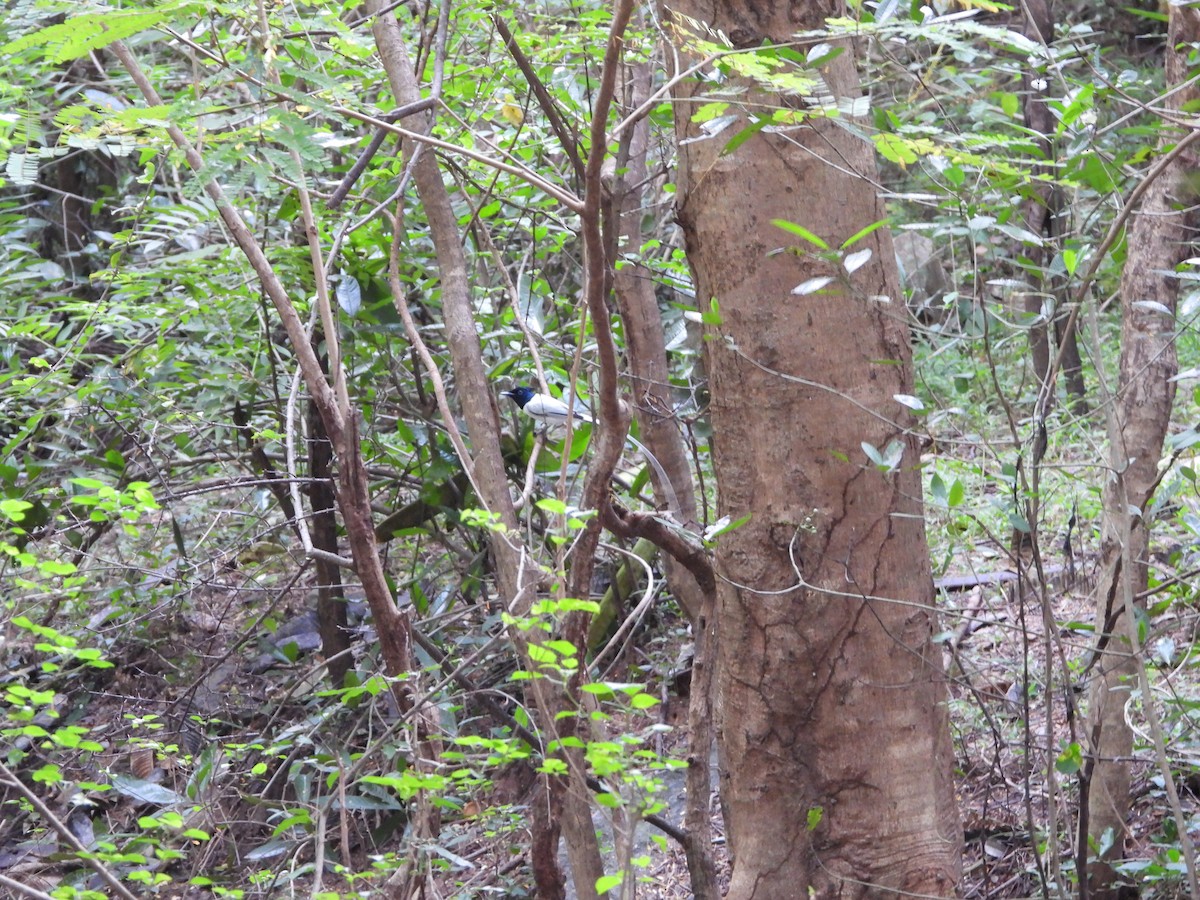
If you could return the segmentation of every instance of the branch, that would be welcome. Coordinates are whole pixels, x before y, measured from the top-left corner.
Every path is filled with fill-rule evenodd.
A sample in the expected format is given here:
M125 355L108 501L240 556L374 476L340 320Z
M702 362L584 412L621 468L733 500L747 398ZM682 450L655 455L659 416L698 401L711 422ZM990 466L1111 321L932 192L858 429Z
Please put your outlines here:
M256 240L218 182L204 175L203 186L233 238L247 258L280 316L307 386L312 393L332 409L336 409L332 391L325 379L315 352L310 346L304 326L279 278ZM110 46L150 106L165 106L163 101L123 41L117 41ZM195 173L207 172L202 156L177 126L167 124L166 130L173 143L182 151L189 166ZM336 425L336 432L344 433L345 424L339 415Z
M599 431L595 456L589 468L583 496L584 508L603 510L608 504L608 485L622 450L629 415L618 400L617 389L618 374L616 350L611 327L607 302L611 280L611 265L604 251L601 217L603 196L602 169L606 147L606 122L613 104L618 71L622 54L623 36L632 14L633 0L616 0L593 112L590 149L585 171L583 208L581 212L581 234L584 246L586 307L593 320L593 331L599 368L599 392L595 406ZM600 529L599 520L592 520L582 535L571 574L571 590L575 596L585 596L590 581Z
M482 506L488 508L487 499L475 481L474 463L457 425L453 412L450 407L443 378L435 360L421 336L406 302L399 269L401 253L402 231L398 211L397 218L393 219L393 239L389 254L388 281L393 298L393 304L403 323L406 333L430 379L438 407L443 419L447 434L459 457L463 474Z
M371 125L384 132L398 135L455 154L467 157L483 164L514 175L555 198L577 214L582 208L582 201L573 194L542 179L530 170L522 166L507 164L470 149L402 128L391 123L389 115L373 116L339 105L326 107L331 112ZM169 35L217 64L233 69L239 79L262 89L276 99L293 102L295 97L245 71L230 67L226 60L184 36L168 28L163 28ZM424 101L416 94L395 113L411 109ZM312 102L319 103L314 97Z
M408 616L395 605L375 544L371 515L369 481L359 446L356 413L341 404L326 379L304 325L287 292L256 238L204 163L203 157L176 125L166 125L166 131L198 177L238 247L250 263L280 317L310 395L318 409L339 460L341 489L337 495L357 572L374 617L388 675L399 675L412 668ZM156 107L164 103L124 42L117 41L109 45L149 104ZM406 689L398 683L394 687L396 701L403 709L407 704Z
M343 178L328 200L327 205L330 210L335 210L342 204L357 181L361 176L389 134L388 130L380 129L375 131L368 145L362 152ZM437 100L431 97L410 104L406 104L382 117L386 121L390 123L414 114L432 109L437 105Z
M545 114L562 148L569 158L577 176L582 181L585 177L585 166L579 155L579 142L578 135L568 128L560 113L556 104L518 44L513 34L500 14L493 12L491 18L506 47L533 91L539 105Z
M621 538L645 538L678 560L689 572L696 581L705 596L713 596L716 589L716 580L711 560L706 550L688 538L694 538L690 533L670 526L657 516L629 511L618 504L610 502L601 511L601 524Z
M1091 262L1081 278L1080 284L1075 293L1074 304L1067 328L1074 327L1078 308L1083 301L1100 265L1104 259L1108 251L1118 239L1127 220L1151 185L1167 172L1178 157L1200 138L1200 130L1192 130L1187 134L1148 171L1146 175L1130 193L1106 233L1104 238L1092 254Z
M501 593L513 607L514 615L523 615L531 601L531 592L522 584L523 552L510 535L517 533L517 523L499 444L500 422L482 359L482 347L474 317L467 267L458 232L458 221L434 154L423 153L412 160L413 179L426 214L440 272L447 345L455 372L459 399L475 453L473 459L462 446L462 463L476 488L480 502L497 514L507 533L491 531L488 538L496 558L497 579ZM395 99L400 103L413 102L419 95L419 88L395 17L377 14L372 28L376 44ZM381 126L435 146L450 146L379 121ZM382 5L378 0L369 0L368 9L374 12ZM453 424L453 418L447 418L447 428ZM355 114L364 120L378 121Z
M0 775L6 783L15 788L33 807L46 823L50 827L78 854L80 859L93 869L104 882L109 885L116 894L125 900L136 900L135 896L125 887L112 871L84 846L63 821L32 791L28 788L4 762L0 760Z
M555 199L576 213L582 213L584 202L565 189L552 184L526 168L506 163L470 149L392 124L381 119L340 105L333 110L346 116L409 139L451 153L472 159L483 164L518 177Z

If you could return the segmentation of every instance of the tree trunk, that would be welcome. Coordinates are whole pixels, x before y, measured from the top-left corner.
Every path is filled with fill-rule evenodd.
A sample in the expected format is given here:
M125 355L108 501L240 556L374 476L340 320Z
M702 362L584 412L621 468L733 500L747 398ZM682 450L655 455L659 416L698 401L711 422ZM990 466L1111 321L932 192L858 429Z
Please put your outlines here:
M676 129L680 144L679 215L707 329L714 458L721 514L750 521L720 538L717 546L719 643L716 674L722 797L734 864L728 897L858 897L892 889L930 896L953 896L960 873L961 833L951 779L952 756L941 658L933 646L933 589L924 530L918 448L904 405L892 398L913 392L909 341L890 234L880 227L845 250L860 255L847 267L842 253L790 235L772 221L795 222L833 248L885 217L870 143L813 110L823 100L765 89L736 75L732 66L718 89L737 120L713 137L690 120L714 82L687 78L676 90ZM755 48L821 25L841 4L684 1L671 12L682 67L699 56L686 47L687 16L728 36L735 48ZM850 46L820 70L832 97L848 101L860 94ZM747 108L763 116L776 109L805 116L801 126L761 130L731 149L728 142L750 123ZM891 467L872 464L862 445L902 453ZM821 275L832 279L821 289L792 290Z
M261 246L206 165L201 154L178 127L166 127L172 142L181 150L191 170L197 174L232 237L255 272L280 317L312 401L316 405L339 462L339 485L338 500L356 571L372 614L387 675L399 675L412 670L411 625L408 614L395 606L377 550L371 517L369 479L360 449L357 415L345 395L338 396L328 382L301 320L287 292ZM162 100L127 46L118 40L110 46L150 106L162 105ZM406 688L398 682L392 686L397 703L404 709L409 700Z
M1040 386L1034 417L1041 424L1054 405L1056 376L1061 372L1076 415L1086 415L1089 409L1078 346L1076 320L1069 314L1067 277L1053 274L1050 265L1055 254L1062 251L1066 209L1063 189L1049 180L1032 182L1026 189L1028 193L1020 207L1027 231L1043 239L1043 243L1018 245L1014 253L1029 260L1024 276L1031 281L1030 288L1021 298L1024 311L1031 319L1043 315L1043 299L1049 297L1050 315L1031 327L1029 336L1032 364ZM1054 178L1055 134L1059 124L1049 104L1053 96L1047 93L1046 82L1037 72L1027 71L1022 74L1022 95L1024 99L1024 123L1046 162L1034 171ZM1047 0L1029 0L1021 6L1025 15L1024 32L1033 42L1048 43L1054 40L1054 16ZM1038 458L1031 461L1034 465L1041 464Z
M330 686L334 690L346 687L346 677L353 668L345 593L339 568L327 556L316 556L313 561L317 582L317 611L322 653L326 660ZM308 405L308 452L310 482L308 490L312 520L310 530L313 546L333 557L339 553L336 514L336 496L333 487L333 452L318 406L310 401Z
M1109 425L1111 476L1105 483L1101 578L1097 587L1098 673L1090 688L1090 761L1088 834L1095 846L1112 846L1088 867L1092 896L1108 898L1119 894L1111 863L1122 859L1129 803L1129 766L1134 739L1125 712L1142 660L1132 653L1126 616L1133 597L1147 588L1148 524L1142 514L1131 516L1131 510L1146 511L1159 479L1159 466L1175 393L1173 377L1177 372L1175 309L1180 283L1174 271L1193 252L1189 245L1199 224L1193 176L1200 164L1200 152L1190 147L1171 162L1146 189L1129 227L1128 254L1121 280L1122 332L1118 388ZM1186 55L1191 42L1200 40L1200 24L1192 11L1170 6L1166 62L1167 86L1180 85L1189 75ZM1189 108L1200 95L1195 84L1169 95L1163 104L1174 111ZM1164 151L1179 143L1179 131L1169 128L1160 139Z

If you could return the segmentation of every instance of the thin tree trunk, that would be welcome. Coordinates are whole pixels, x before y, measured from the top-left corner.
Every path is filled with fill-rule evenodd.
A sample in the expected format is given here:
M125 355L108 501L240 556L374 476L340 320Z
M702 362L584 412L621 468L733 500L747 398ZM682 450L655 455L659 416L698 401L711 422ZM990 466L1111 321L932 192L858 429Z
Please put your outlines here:
M614 292L624 326L635 413L645 446L654 454L671 482L669 495L654 474L656 500L664 507L672 496L677 507L671 510L684 528L698 531L695 490L684 441L673 415L665 341L653 276L647 267L629 260L615 270ZM713 597L680 560L668 552L662 560L671 592L692 623L694 643L691 689L689 693L687 799L684 824L687 832L686 852L693 893L697 900L715 900L719 895L712 846L710 812L711 780L710 753L713 737L711 706L711 673L716 644L716 632L711 628ZM617 178L613 197L620 217L621 243L633 257L642 243L642 207L644 188L628 188L628 184L646 185L648 174L646 163L649 125L644 118L633 127L623 176ZM634 69L629 110L639 108L649 95L651 82L649 66L644 64Z
M354 663L349 651L350 641L345 595L339 569L330 559L338 554L336 518L336 499L332 481L332 447L315 403L308 403L309 495L312 518L311 537L314 547L330 555L314 558L318 595L317 604L318 624L322 641L322 653L326 659L331 688L344 688L346 677Z
M1124 710L1137 684L1137 671L1145 662L1131 653L1122 578L1126 577L1133 597L1146 589L1149 525L1144 516L1159 480L1159 466L1175 394L1174 376L1178 371L1175 312L1180 283L1175 274L1177 266L1194 252L1189 245L1200 225L1193 177L1200 165L1200 153L1189 147L1166 167L1146 191L1129 227L1128 254L1121 280L1122 330L1119 378L1109 432L1112 473L1105 485L1101 577L1097 587L1096 621L1099 668L1090 690L1090 760L1088 836L1093 845L1109 847L1089 868L1088 877L1092 897L1115 898L1121 893L1112 864L1124 858L1133 736ZM1171 5L1165 65L1168 86L1180 85L1188 76L1187 52L1200 37L1200 23L1192 10ZM1195 84L1169 95L1163 105L1178 111L1200 98L1200 91ZM1160 140L1164 151L1178 143L1179 131L1169 128ZM1142 704L1154 702L1143 695Z
M1067 304L1067 279L1050 273L1050 264L1056 253L1062 250L1066 211L1063 190L1048 180L1031 183L1021 209L1026 229L1044 240L1040 245L1027 244L1017 247L1017 253L1029 259L1029 268L1024 275L1035 280L1022 298L1025 313L1031 317L1041 317L1045 305L1051 314L1030 328L1031 360L1040 388L1035 417L1040 424L1054 404L1054 387L1058 372L1062 372L1073 411L1080 416L1088 411L1075 323ZM1046 162L1034 170L1050 177L1054 175L1054 138L1059 123L1049 105L1052 96L1045 80L1035 72L1025 72L1022 77L1022 94L1024 98L1024 121ZM1048 43L1054 40L1054 16L1047 0L1029 0L1021 5L1025 15L1025 34L1033 41Z
M525 570L525 548L511 536L519 533L500 447L498 414L488 379L470 297L466 263L462 252L457 221L434 154L408 146L405 154L420 153L412 165L413 179L432 233L439 268L447 341L455 372L459 400L475 447L470 451L460 444L461 460L484 506L498 515L507 532L491 531L488 539L495 559L498 585L506 606L516 618L529 614L539 576ZM581 900L596 896L594 882L604 873L592 820L581 752L568 749L561 754L569 761L565 785L545 786L557 821L536 817L534 823L550 830L534 836L533 851L546 854L557 849L557 828L563 829L577 893ZM376 17L372 31L394 95L400 104L414 104L421 99L415 74L397 21L383 0L368 0L367 8ZM543 678L527 682L547 730L574 728L568 697ZM562 889L556 857L542 856L533 861L540 893L553 897ZM526 638L514 627L509 633L521 657L528 662ZM585 623L575 646L583 646L587 628ZM580 624L568 622L568 641ZM562 806L557 808L555 794L561 790ZM591 548L580 548L580 554L588 555ZM448 425L454 419L443 410Z
M360 450L356 413L344 392L335 392L326 379L318 357L309 342L304 325L280 279L263 250L218 181L209 176L201 154L178 127L168 126L167 133L183 154L189 167L196 173L239 249L243 252L280 317L310 396L319 412L340 464L338 499L357 574L372 612L386 670L390 676L409 672L412 666L411 624L406 613L395 606L377 550L371 515L369 481ZM109 45L150 105L162 105L161 98L127 46L121 40ZM404 707L410 700L402 684L393 688L397 703Z
M722 799L734 865L728 897L867 897L886 891L952 897L960 875L961 830L955 805L944 674L932 639L935 617L921 496L919 452L904 406L893 397L912 392L911 359L890 233L880 227L852 243L856 259L788 233L773 222L793 222L833 249L885 218L870 144L798 100L727 73L716 98L709 83L688 78L676 91L676 132L680 142L679 215L706 325L714 456L721 514L750 520L717 541L717 710ZM765 42L785 42L841 10L833 4L686 0L666 12L685 66L698 56L686 48L687 16L751 53ZM845 102L860 95L850 46L820 70L830 94ZM750 123L746 107L760 114L791 109L804 119L800 127L758 131L731 148L729 141ZM719 98L738 119L714 138L690 120L699 105ZM879 467L863 451L865 443L896 464ZM821 287L797 288L816 276L830 279Z

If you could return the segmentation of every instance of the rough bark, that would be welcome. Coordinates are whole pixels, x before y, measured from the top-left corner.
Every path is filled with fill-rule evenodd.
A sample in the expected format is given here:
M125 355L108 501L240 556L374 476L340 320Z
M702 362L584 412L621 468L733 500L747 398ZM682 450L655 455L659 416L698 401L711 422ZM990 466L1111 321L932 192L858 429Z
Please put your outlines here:
M873 251L870 261L853 272L772 224L776 218L799 224L834 247L887 215L876 194L872 145L818 114L779 134L765 129L724 153L737 124L708 139L690 119L707 87L691 78L676 93L676 132L680 140L679 213L702 307L716 299L721 320L706 333L720 513L750 522L722 537L717 547L718 589L717 718L726 824L734 861L728 897L870 896L886 890L952 896L960 874L961 834L951 779L952 759L941 658L931 643L935 620L922 506L918 446L895 394L912 393L910 352L890 235L881 227L849 249ZM686 1L671 9L720 31L741 49L781 40L843 12L839 4ZM769 93L732 75L724 82L732 113L749 107L807 109L809 98ZM860 93L849 44L821 73L834 97L849 99ZM860 444L884 448L896 440L904 450L898 466L886 473L869 463ZM822 292L796 295L792 289L815 275L834 279ZM680 41L682 65L695 60Z
M448 347L459 387L458 397L469 433L477 437L471 458L462 461L480 493L480 500L507 528L515 529L517 524L511 501L499 440L500 420L488 379L471 301L467 264L462 250L456 216L433 151L425 151L413 165L413 180L431 231L437 260ZM420 100L420 91L399 26L393 15L379 15L372 29L396 101L407 106ZM503 595L512 598L520 593L518 581L520 549L511 542L495 537L491 543L498 562L497 570ZM366 6L375 15L387 5L374 0ZM416 120L428 119L428 112L413 115ZM409 158L417 149L410 145L405 148Z
M630 129L626 159L619 175L611 180L613 206L618 222L614 231L621 263L614 259L614 294L625 330L625 354L628 365L634 417L639 424L642 443L652 452L670 481L670 489L679 507L673 511L685 527L696 525L695 489L686 448L673 409L663 325L652 272L637 260L643 238L643 204L648 176L647 163L649 124L644 117ZM650 94L650 69L644 63L631 73L633 92L626 107L635 110ZM651 478L659 508L667 508L669 495L657 471L651 470ZM691 614L695 591L685 591L680 603Z
M1128 226L1128 254L1121 281L1122 329L1119 378L1109 436L1112 473L1105 486L1101 578L1097 587L1096 625L1100 652L1096 677L1091 686L1089 712L1091 734L1088 835L1097 846L1107 831L1115 838L1108 853L1088 867L1092 897L1115 898L1120 893L1111 863L1122 859L1131 784L1128 765L1134 739L1124 711L1143 661L1131 654L1121 569L1128 567L1128 591L1135 596L1146 589L1149 525L1143 515L1130 516L1132 507L1145 512L1159 479L1159 467L1175 393L1173 377L1177 372L1175 312L1180 283L1174 273L1179 264L1194 253L1190 245L1200 224L1193 175L1200 166L1200 152L1192 146L1173 160L1147 189ZM1167 86L1180 85L1188 76L1186 54L1191 43L1200 40L1200 24L1193 10L1170 6L1166 64ZM1195 84L1171 94L1163 105L1178 111L1200 98L1200 91ZM1178 129L1168 128L1160 142L1168 151L1182 136Z

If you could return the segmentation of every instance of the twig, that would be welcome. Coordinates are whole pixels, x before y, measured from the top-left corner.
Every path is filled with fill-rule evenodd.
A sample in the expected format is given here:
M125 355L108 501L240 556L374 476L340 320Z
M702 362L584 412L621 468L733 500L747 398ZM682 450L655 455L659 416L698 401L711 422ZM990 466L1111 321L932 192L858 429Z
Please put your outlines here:
M595 415L601 426L596 454L590 467L584 489L584 506L602 510L608 507L608 485L622 449L627 417L619 402L617 392L618 373L616 352L607 305L611 275L611 262L606 258L601 213L604 191L602 173L607 134L606 121L614 100L617 74L622 55L624 35L632 14L633 0L616 0L591 122L591 151L585 169L584 202L580 212L585 268L585 304L591 318L600 378ZM576 596L584 596L590 579L600 522L585 529L579 555L571 573L571 588Z
M0 874L0 887L5 887L11 890L15 893L38 900L55 900L50 895Z
M76 852L81 860L90 867L124 900L138 900L107 866L86 848L62 820L52 812L39 796L29 789L4 762L0 760L0 775L8 785L14 788L31 804L47 825L59 834Z
M569 130L553 99L523 52L505 21L499 13L493 11L491 18L506 47L521 71L523 76L532 89L539 105L545 114L561 146L571 162L577 177L582 180L585 174L585 168L579 154L579 142L578 135ZM603 152L604 145L595 146L593 152Z
M592 667L599 672L599 662L609 654L619 643L623 641L632 629L641 621L657 593L657 586L652 569L648 562L640 556L616 545L602 544L607 549L622 554L642 566L646 576L647 582L642 598L632 612L627 615L613 636L601 650L594 657Z
M329 198L327 205L330 210L335 210L342 204L377 152L388 135L388 130L376 130L367 146L358 157ZM433 97L427 97L413 103L406 104L382 117L385 121L394 122L415 114L429 110L435 107L438 101Z
M444 380L438 367L414 322L406 301L400 278L399 264L401 239L403 232L400 226L402 211L398 209L393 222L393 240L389 254L388 279L393 298L393 304L402 321L407 335L418 355L431 381L438 406L447 432L478 501L483 508L487 509L486 498L476 481L474 462L459 430L447 397Z
M329 111L373 126L382 131L398 135L452 153L467 157L488 166L510 173L547 193L575 212L582 211L582 201L571 193L547 182L525 167L511 165L488 157L469 148L459 146L420 133L407 130L388 121L386 116L373 116L342 106L331 106ZM277 99L293 101L294 97L242 70L234 69L240 79L270 93ZM165 32L207 58L230 69L226 60L177 32L164 28ZM162 105L161 100L150 102L154 106Z
M517 166L493 158L469 148L457 145L389 123L380 118L345 107L334 107L335 112L431 147L468 158L518 177L555 199L573 211L579 213L583 210L583 201L565 189L550 183L523 166Z

